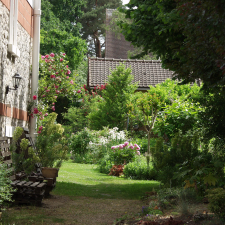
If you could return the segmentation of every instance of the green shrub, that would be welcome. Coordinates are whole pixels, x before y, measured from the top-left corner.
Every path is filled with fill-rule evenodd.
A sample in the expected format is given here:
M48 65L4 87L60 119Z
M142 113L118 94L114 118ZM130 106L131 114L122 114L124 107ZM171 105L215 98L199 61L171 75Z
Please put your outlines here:
M142 156L135 156L135 158L134 162L131 162L126 165L125 166L123 172L125 177L127 178L141 180L155 180L156 178L156 171L152 168L149 170L148 170L146 161L146 157Z
M82 131L75 133L77 134L72 135L70 139L69 140L69 149L73 156L75 154L83 155L87 153L88 151L88 146L91 141L93 141L94 137L88 128L84 128Z
M42 122L42 126L39 127L39 133L37 137L36 143L35 143L37 151L37 156L38 156L43 167L57 167L57 168L61 166L62 161L67 159L67 153L68 149L67 145L67 141L63 136L64 129L63 129L61 124L57 124L56 122L57 114L55 113L50 113Z
M8 168L7 170L7 165L1 162L1 159L0 162L0 212L3 207L4 201L11 201L11 200L13 189L10 184L11 182L11 180L9 178L11 172Z
M138 138L134 139L134 142L137 143L140 147L140 151L143 155L146 151L147 153L148 141L147 137L143 138L145 137L141 138ZM156 140L157 139L151 138L150 141L150 148L155 146Z
M101 173L107 174L111 173L110 172L111 167L112 169L113 163L110 159L110 156L109 155L105 155L104 157L100 159L98 164L98 168Z
M221 188L214 188L216 189L209 190L207 195L209 202L209 209L218 216L224 220L225 220L225 190Z

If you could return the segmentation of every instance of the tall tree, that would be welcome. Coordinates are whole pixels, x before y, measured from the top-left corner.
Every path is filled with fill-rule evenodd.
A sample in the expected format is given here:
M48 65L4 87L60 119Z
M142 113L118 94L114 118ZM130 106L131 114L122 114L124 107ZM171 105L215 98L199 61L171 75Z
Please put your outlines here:
M83 4L83 0L77 0L65 1L67 0L59 1L55 1L42 0L42 6L41 29L41 40L40 44L41 48L41 55L52 53L50 52L58 53L62 52L66 53L65 59L69 60L69 65L72 70L76 69L81 61L83 60L87 49L85 41L81 37L79 31L82 25L76 22L78 15L79 17L82 13L80 9Z
M82 7L83 14L78 21L82 24L81 32L83 39L85 39L86 40L88 44L89 50L88 54L91 56L95 55L97 57L102 57L102 49L104 48L105 44L105 25L106 13L106 9L114 9L122 5L122 1L120 0L113 0L109 1L103 0L87 0L86 5L85 7Z

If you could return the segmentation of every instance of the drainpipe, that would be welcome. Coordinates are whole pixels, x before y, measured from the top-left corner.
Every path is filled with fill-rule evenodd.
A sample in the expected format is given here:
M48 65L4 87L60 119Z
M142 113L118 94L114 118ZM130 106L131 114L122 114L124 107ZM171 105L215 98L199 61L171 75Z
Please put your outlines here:
M38 89L39 71L39 64L40 44L40 29L41 9L41 0L35 0L34 2L34 6L33 25L33 43L32 62L32 69L31 88L31 99L33 95L37 94ZM36 127L37 121L36 117L30 119L30 134L34 141L36 138Z

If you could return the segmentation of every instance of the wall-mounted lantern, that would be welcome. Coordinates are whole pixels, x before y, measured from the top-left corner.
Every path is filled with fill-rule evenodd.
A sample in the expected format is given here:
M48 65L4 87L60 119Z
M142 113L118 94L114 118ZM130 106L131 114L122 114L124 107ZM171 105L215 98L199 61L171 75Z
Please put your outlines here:
M8 86L6 86L6 94L8 94L9 90L17 90L17 89L19 86L20 82L22 78L17 72L12 78L13 78L13 88L11 88Z

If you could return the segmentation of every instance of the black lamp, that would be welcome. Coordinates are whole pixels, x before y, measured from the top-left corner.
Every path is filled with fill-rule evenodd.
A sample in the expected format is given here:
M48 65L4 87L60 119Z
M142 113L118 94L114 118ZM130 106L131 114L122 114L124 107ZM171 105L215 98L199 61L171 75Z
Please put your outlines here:
M17 90L17 89L19 86L20 82L22 78L17 72L12 78L13 78L13 88L11 88L8 86L6 86L6 94L8 94L9 90Z

